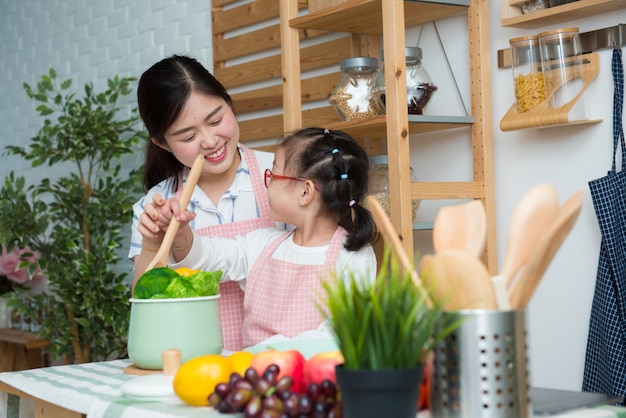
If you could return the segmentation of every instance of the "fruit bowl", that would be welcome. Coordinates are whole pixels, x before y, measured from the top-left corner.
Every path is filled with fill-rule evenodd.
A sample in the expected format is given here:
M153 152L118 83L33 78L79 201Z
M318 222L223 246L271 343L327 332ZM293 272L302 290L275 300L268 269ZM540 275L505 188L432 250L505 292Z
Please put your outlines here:
M129 357L136 367L143 369L158 370L163 369L162 354L165 349L177 349L181 351L181 358L183 363L191 358L206 354L221 354L223 347L223 341L218 304L218 296L209 296L186 298L154 299L144 299L130 298L131 306L127 348Z

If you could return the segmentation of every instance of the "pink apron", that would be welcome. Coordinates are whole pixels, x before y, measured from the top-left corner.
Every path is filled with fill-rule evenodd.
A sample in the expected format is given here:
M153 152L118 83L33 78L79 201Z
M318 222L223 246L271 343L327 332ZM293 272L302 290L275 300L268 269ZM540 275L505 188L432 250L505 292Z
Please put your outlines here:
M317 329L323 320L318 308L323 290L322 283L329 271L335 270L337 260L347 232L339 226L331 239L324 264L316 265L296 264L274 259L271 256L275 250L293 231L288 231L281 237L270 243L248 273L244 303L244 312L243 343L244 347L254 345L278 333L292 338L304 331Z
M276 224L269 217L269 206L266 187L255 155L248 147L240 145L246 159L259 212L259 217L237 222L215 225L199 229L194 232L204 236L218 236L226 238L233 238L237 235L242 235L254 230L264 228L275 228ZM224 350L237 351L242 349L242 332L244 316L244 294L237 282L229 281L220 284L220 296L218 304L221 320L224 343Z

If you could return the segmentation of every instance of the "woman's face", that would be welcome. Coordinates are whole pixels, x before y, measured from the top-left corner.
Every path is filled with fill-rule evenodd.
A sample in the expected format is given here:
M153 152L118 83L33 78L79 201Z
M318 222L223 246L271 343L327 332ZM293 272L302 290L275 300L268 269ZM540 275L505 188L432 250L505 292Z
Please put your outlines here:
M205 161L203 173L220 174L226 172L234 165L239 165L239 156L237 149L240 133L238 123L232 110L222 98L195 92L192 92L179 116L165 133L166 146L158 145L171 152L184 165L190 167L198 154L204 155Z

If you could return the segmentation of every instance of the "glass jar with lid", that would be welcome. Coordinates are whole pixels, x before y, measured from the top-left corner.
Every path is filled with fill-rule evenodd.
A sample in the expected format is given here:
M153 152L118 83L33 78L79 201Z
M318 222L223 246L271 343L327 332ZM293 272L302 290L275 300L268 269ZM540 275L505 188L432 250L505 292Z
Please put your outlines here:
M578 28L573 27L547 31L538 34L542 67L545 79L548 108L558 108L568 104L578 96L584 88L585 82L583 75L583 66L585 62L583 58ZM569 120L587 120L586 111L585 96L584 91L568 113Z
M550 5L549 0L530 0L521 4L520 7L522 14L526 14L534 12L548 8Z
M433 93L437 88L422 63L422 49L418 47L405 47L407 98L407 109L409 114L423 114L423 110L429 101ZM374 89L374 93L383 112L385 111L385 83L384 64L377 76ZM384 63L384 51L381 51L381 59Z
M368 194L374 196L378 201L389 217L390 215L389 179L388 166L388 155L373 155L369 157L370 164L369 179L369 187ZM416 199L412 199L411 203L412 211L412 219L414 219L418 208L420 204L420 200ZM411 167L410 172L411 182L417 182L418 180L416 173L413 167Z
M511 53L511 64L514 84L515 100L515 109L517 113L524 113L533 109L546 100L546 90L544 76L541 67L541 60L538 37L534 35L510 39Z
M340 118L345 121L368 119L383 114L376 100L372 94L372 90L378 70L378 59L371 57L354 57L340 61L340 68L342 72L341 77L329 98L329 102L335 109Z

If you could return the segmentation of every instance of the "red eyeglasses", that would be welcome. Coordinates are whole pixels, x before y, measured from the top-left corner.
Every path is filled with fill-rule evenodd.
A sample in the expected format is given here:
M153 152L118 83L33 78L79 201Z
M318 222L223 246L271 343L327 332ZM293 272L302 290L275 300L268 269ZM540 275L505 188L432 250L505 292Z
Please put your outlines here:
M294 177L278 175L272 173L270 169L266 169L264 173L264 177L265 187L269 187L270 182L274 179L283 180L285 180L308 181L309 179L304 178L300 177ZM320 190L319 186L316 183L312 182L317 190Z

